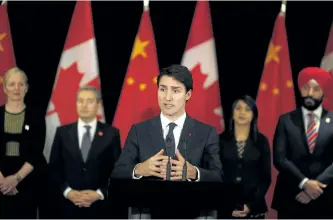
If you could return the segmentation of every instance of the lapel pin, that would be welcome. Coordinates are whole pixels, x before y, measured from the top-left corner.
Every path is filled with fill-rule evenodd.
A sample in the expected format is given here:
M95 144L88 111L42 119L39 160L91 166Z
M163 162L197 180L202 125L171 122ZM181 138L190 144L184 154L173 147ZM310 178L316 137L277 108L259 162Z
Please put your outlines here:
M98 134L99 136L103 136L103 132L101 131L99 131Z
M25 127L25 130L29 130L29 125L25 125L24 129Z
M330 118L326 118L325 122L326 120L326 123L330 123Z

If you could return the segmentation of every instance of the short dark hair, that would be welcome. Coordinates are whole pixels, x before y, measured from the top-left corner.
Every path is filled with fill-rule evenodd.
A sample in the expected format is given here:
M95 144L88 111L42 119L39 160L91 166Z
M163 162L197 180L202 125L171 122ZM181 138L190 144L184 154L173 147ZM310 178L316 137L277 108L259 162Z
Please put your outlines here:
M157 84L159 87L159 83L162 76L167 76L172 77L183 84L185 87L187 93L189 90L193 90L193 80L192 75L188 68L184 66L178 64L174 64L172 65L162 69L161 70L157 78Z
M236 105L240 100L246 103L250 108L253 113L253 118L251 122L250 129L250 136L249 136L255 144L257 141L259 132L258 129L257 120L258 122L258 111L257 106L255 101L252 97L247 95L244 95L236 99L232 105L232 115L236 106ZM230 136L231 134L233 138L234 136L234 122L233 117L231 117L230 122Z

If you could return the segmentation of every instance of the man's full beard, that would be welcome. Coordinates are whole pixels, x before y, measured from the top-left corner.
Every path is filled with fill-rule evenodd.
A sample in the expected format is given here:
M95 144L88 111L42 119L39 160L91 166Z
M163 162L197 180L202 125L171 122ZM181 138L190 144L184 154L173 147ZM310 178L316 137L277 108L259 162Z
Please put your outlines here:
M307 110L312 111L318 108L321 104L323 100L323 95L320 99L316 99L310 96L304 96L306 97L302 97L302 106L304 106Z

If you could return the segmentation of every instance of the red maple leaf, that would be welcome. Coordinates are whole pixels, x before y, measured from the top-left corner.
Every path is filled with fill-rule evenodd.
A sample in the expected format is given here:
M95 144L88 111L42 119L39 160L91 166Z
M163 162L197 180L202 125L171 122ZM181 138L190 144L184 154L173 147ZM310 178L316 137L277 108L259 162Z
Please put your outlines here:
M61 124L63 125L66 124L71 123L77 120L76 99L76 94L80 86L80 82L84 75L84 73L79 72L77 66L77 62L75 62L66 69L60 67L60 70L55 88L54 88L51 99L54 105L54 110L47 113L49 115L55 112L57 113ZM99 89L99 78L97 77L88 83L88 85L95 86Z
M187 104L186 108L188 113L195 118L216 128L218 133L222 133L223 129L221 124L221 120L223 120L223 115L222 117L214 112L216 109L221 107L220 94L218 80L211 85L207 88L204 88L204 82L208 76L202 73L200 62L191 70L194 81L192 97L190 99Z

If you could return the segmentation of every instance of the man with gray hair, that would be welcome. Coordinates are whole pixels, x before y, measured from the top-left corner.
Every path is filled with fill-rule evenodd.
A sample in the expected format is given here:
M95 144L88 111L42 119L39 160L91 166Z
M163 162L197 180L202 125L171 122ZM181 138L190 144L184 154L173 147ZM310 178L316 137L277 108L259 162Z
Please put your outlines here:
M121 152L121 147L119 130L107 124L98 121L97 116L98 111L101 106L101 96L99 92L96 88L90 86L80 87L77 93L76 100L76 104L78 116L78 120L70 124L61 126L57 129L52 148L49 165L52 182L57 185L59 193L63 194L62 209L61 218L103 218L107 217L107 205L109 180L115 163Z

